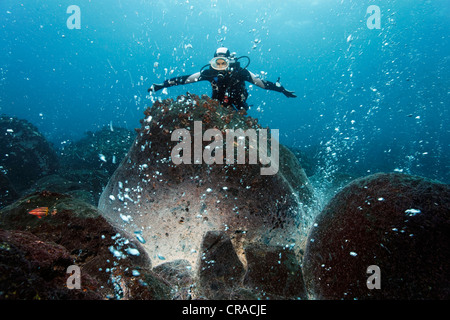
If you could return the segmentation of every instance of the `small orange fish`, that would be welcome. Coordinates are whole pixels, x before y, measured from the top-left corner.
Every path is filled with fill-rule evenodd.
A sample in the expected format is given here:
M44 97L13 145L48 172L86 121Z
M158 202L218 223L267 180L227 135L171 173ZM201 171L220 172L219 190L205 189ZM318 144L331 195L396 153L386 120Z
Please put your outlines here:
M37 217L40 219L45 216L49 215L49 209L48 207L39 207L37 208L32 210L28 212L28 213ZM50 214L53 215L57 214L56 213L56 209L54 209Z

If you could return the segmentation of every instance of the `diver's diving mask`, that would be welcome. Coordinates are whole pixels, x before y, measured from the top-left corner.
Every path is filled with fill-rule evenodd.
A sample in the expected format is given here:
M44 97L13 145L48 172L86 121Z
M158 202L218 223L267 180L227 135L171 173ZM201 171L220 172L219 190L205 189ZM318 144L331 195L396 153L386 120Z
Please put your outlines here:
M228 59L224 57L219 57L221 56L213 58L210 62L210 64L212 68L218 71L224 71L228 69L230 63Z

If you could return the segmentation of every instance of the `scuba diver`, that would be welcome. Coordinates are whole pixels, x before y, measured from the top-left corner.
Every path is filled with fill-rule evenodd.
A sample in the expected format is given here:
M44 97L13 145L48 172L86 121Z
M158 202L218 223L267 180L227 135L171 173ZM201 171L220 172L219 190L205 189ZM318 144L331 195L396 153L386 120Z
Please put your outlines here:
M261 79L247 69L250 63L250 58L246 56L237 58L226 48L222 47L217 49L212 60L198 72L191 75L185 75L166 80L161 84L154 84L148 90L148 92L156 92L164 88L180 85L192 83L199 81L209 81L212 86L212 99L217 99L223 106L233 106L236 110L243 109L248 110L249 106L246 102L248 95L245 85L245 81L252 83L264 89L275 91L283 93L286 97L293 98L297 97L293 91L288 91L280 84L279 79L275 83ZM245 58L249 61L245 67L241 67L239 60Z

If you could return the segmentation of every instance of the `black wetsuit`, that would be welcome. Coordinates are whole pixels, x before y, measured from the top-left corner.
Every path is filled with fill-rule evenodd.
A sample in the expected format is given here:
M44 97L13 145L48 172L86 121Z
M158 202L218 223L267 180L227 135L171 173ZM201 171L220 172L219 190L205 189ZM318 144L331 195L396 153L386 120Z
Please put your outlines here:
M293 92L287 90L278 83L276 84L272 82L260 79L256 75L244 68L237 68L237 70L231 71L219 71L209 68L190 75L181 76L166 80L163 84L155 84L149 90L157 91L163 88L186 84L187 84L199 81L209 81L211 84L213 89L211 98L216 99L225 106L232 106L237 109L243 109L247 110L249 107L246 101L248 96L248 92L245 85L246 81L265 89L284 93L288 97L297 97Z

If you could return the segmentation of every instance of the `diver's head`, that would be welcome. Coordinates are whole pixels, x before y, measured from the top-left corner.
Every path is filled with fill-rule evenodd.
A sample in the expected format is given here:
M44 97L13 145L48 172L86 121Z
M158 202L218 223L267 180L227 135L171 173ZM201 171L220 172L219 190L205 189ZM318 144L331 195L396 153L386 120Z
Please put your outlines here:
M223 47L221 47L217 49L214 54L214 57L224 57L229 58L230 56L230 52L227 48Z
M225 71L228 69L229 65L229 61L227 58L221 57L214 57L210 62L211 67L216 70L219 71Z
M230 52L227 48L223 47L221 47L216 50L214 54L214 58L210 61L210 64L213 69L219 71L219 72L223 72L229 69L230 65L230 59L229 61L230 56Z

